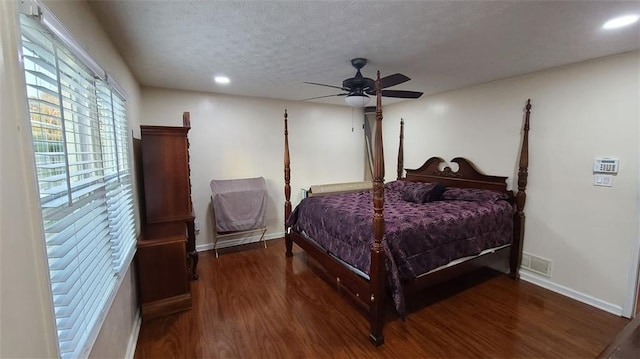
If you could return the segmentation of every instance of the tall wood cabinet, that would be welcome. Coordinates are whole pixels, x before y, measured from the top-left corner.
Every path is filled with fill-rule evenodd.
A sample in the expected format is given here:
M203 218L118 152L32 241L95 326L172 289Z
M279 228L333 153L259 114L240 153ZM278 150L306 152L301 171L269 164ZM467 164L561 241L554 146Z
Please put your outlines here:
M196 278L197 254L195 247L194 220L191 197L188 133L190 129L189 112L184 112L182 127L153 126L141 126L141 160L144 191L144 220L143 236L138 242L138 256L137 260L142 306L143 318L147 319L191 308L189 280Z

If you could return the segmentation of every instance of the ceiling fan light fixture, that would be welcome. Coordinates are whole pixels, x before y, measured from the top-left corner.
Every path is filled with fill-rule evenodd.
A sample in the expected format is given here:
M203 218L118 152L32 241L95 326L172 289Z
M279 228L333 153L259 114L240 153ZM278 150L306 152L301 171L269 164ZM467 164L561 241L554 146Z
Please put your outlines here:
M352 107L363 107L367 105L370 101L370 97L366 95L362 94L364 95L350 95L345 97L345 100L348 105Z

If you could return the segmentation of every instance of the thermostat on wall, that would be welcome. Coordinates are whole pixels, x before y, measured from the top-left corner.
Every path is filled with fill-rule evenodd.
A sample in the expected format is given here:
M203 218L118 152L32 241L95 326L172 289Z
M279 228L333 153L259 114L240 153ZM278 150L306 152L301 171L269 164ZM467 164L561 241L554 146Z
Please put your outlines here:
M595 158L594 163L593 172L602 173L618 174L619 163L618 159L612 158L600 157L602 158Z

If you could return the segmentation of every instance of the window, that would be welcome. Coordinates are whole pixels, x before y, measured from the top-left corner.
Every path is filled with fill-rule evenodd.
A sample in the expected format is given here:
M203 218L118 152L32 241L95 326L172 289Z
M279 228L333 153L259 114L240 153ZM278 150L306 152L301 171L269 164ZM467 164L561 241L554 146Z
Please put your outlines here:
M96 73L73 53L69 46L48 31L39 20L37 16L21 15L22 54L38 186L47 253L60 356L64 358L87 357L135 249L135 226L133 208L133 194L129 156L129 140L124 98L112 88L104 73Z

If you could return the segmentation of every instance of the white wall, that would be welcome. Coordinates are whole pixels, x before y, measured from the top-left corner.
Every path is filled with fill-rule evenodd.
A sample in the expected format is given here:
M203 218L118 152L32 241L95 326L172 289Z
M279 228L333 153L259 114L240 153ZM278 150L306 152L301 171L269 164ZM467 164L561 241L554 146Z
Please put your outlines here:
M196 241L199 248L210 248L213 241L213 228L211 224L210 195L209 182L213 179L230 179L264 176L269 191L266 217L268 228L267 235L279 237L283 236L284 208L284 175L283 171L284 131L283 114L286 107L289 117L289 141L291 157L291 177L292 201L294 205L300 200L300 189L315 184L356 181L363 180L363 115L360 109L353 110L349 107L297 102L161 89L144 87L142 91L141 111L141 124L150 125L182 126L182 112L190 111L191 129L189 136L190 146L192 197L195 213L201 229Z
M2 206L0 216L0 262L1 270L0 323L0 357L55 357L57 353L42 229L35 182L33 158L31 150L23 80L18 58L19 26L17 20L17 1L0 1L2 63L0 77L2 111L0 144L1 154L0 194ZM73 34L78 41L122 86L128 94L127 111L131 129L138 129L138 119L139 87L124 62L111 43L86 2L46 1L46 4ZM131 268L125 277L96 342L97 353L91 355L98 357L123 357L129 345L129 338L137 332L137 309L133 272Z
M135 347L137 343L138 335L141 325L139 309L137 302L135 270L130 269L126 274L112 305L112 309L107 316L90 354L90 358L133 358Z
M519 150L525 101L531 97L533 107L531 116L529 182L527 189L525 251L552 260L551 287L575 294L585 294L592 303L614 312L620 312L626 298L632 256L638 228L639 121L640 69L639 52L613 56L427 97L421 100L404 102L386 107L384 113L385 148L397 148L399 118L405 118L405 168L418 168L428 157L437 156L447 160L460 156L468 158L486 173L514 177L518 169L517 154ZM620 172L615 177L611 188L593 186L593 159L600 156L614 156L620 159ZM395 166L387 165L386 179L395 178ZM387 151L385 158L387 164L395 164L395 153Z

